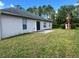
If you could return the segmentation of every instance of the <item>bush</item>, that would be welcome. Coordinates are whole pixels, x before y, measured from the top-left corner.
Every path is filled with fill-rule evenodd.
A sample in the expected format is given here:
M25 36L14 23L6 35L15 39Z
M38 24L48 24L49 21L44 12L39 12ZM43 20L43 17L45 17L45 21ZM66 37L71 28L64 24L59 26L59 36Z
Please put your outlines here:
M79 23L75 23L76 27L79 27Z
M53 28L60 28L65 29L65 24L53 24ZM72 23L71 28L74 29L77 27L79 27L79 23Z
M72 29L76 29L74 28L79 27L79 23L73 23L72 25Z
M60 27L63 29L65 29L65 24L61 24Z
M71 27L73 29L77 28L76 27L76 24L72 24Z
M53 28L59 28L60 27L59 24L53 24Z

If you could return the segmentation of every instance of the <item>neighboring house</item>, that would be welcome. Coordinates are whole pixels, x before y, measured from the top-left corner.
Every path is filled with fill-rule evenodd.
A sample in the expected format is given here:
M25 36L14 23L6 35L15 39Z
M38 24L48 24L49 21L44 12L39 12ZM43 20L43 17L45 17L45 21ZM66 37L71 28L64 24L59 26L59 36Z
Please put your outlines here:
M30 13L19 9L13 8L7 8L5 9L1 9L0 12L0 38L4 38L17 35L30 32L34 32L39 30L52 29L52 20L47 20L39 16L34 15Z

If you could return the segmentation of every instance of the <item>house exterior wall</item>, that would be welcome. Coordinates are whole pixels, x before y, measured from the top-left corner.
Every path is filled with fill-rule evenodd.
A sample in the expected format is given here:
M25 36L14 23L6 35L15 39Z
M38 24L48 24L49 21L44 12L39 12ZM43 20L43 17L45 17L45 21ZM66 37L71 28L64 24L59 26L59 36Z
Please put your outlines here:
M34 20L28 19L27 22L27 32L32 32L37 31L36 28L36 20Z
M17 17L9 16L2 15L1 17L2 23L2 31L3 29L2 34L2 38L8 37L11 36L16 35L20 33L22 33L22 28L21 30L22 27L21 22L22 24L22 19Z
M23 25L22 20L22 18L11 16L2 15L1 17L2 23L2 38L8 37L16 35L25 33L30 32L36 31L36 26L35 28L36 22L37 21L26 19L27 21L27 29L25 30L23 30L23 26L21 25Z
M23 18L11 16L3 15L1 15L2 27L2 38L4 38L16 35L25 33L37 31L37 25L36 24L37 20L27 19L26 18L27 22L27 29L25 30L23 30L23 21L22 23ZM52 25L50 25L50 26L49 28L49 23L52 24L53 23L48 22L46 22L46 27L44 29L44 21L40 21L40 30L51 29L52 27Z
M40 21L40 26L41 24L40 29L43 30L48 29L52 29L52 23L50 22L46 22L46 27L44 27L44 22L46 21Z

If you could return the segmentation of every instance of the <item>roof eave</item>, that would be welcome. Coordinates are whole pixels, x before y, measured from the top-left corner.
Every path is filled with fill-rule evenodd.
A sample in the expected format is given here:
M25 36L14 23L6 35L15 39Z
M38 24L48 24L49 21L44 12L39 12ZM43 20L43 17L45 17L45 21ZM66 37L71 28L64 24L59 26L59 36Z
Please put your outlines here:
M32 17L20 16L20 15L8 12L6 12L0 11L1 14L9 15L18 17L29 18L30 19L42 21L52 22L54 21L50 20L40 19L30 18Z

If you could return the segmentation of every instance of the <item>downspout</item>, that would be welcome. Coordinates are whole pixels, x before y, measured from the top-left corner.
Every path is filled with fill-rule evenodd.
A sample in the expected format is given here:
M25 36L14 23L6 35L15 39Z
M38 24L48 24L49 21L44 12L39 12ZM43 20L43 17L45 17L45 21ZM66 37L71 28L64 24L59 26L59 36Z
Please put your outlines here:
M2 38L2 26L1 15L1 10L0 12L0 41Z

